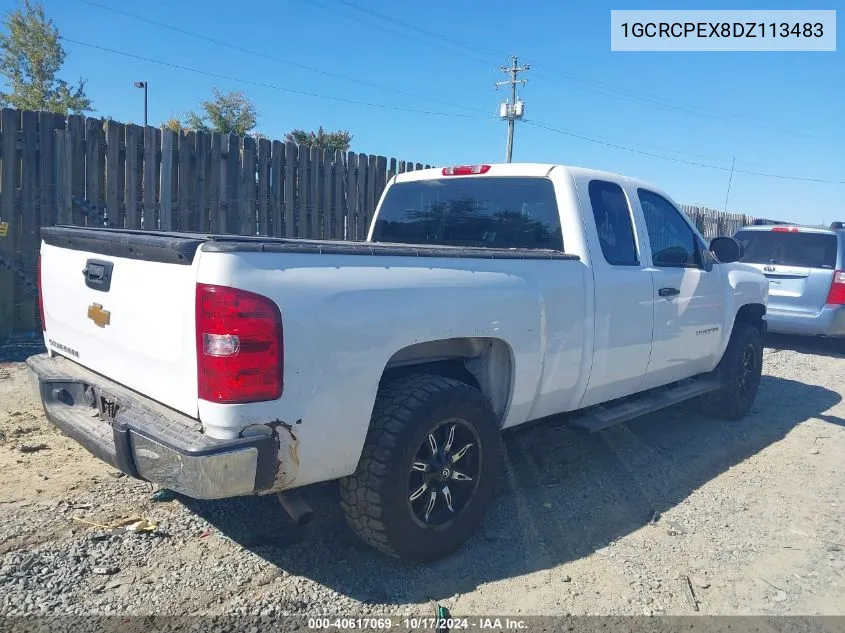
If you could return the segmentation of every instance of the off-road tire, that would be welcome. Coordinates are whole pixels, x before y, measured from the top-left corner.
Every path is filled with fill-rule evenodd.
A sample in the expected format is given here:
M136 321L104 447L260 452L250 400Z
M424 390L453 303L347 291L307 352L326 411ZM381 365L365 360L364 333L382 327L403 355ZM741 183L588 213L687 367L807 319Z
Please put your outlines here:
M724 355L714 372L714 377L723 382L723 387L703 397L702 408L706 413L720 418L733 420L740 419L748 413L754 401L759 385L761 375L763 355L763 340L760 330L755 326L744 323L736 323ZM750 358L753 363L753 367L748 374L746 363ZM745 380L745 388L743 388L743 375Z
M496 482L502 470L501 436L497 418L489 402L477 389L451 378L425 374L415 374L400 378L382 387L377 395L370 427L356 472L339 482L341 504L348 523L359 537L372 546L389 555L415 562L426 562L445 556L460 547L475 531L494 495ZM456 417L471 425L479 439L480 471L474 492L464 509L444 526L423 525L415 521L408 499L408 473L419 446L441 422Z

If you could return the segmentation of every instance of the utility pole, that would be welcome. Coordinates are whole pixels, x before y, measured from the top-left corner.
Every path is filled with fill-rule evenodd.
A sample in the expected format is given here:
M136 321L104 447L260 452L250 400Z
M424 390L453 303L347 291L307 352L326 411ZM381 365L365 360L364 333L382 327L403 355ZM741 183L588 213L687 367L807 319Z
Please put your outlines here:
M518 73L530 70L530 65L526 64L522 66L518 66L518 58L514 55L511 60L511 67L503 66L499 70L511 76L508 80L494 83L496 88L509 85L511 88L511 99L500 105L499 115L501 119L506 119L508 123L506 158L506 162L510 163L512 158L512 153L515 125L516 119L522 119L524 111L524 102L517 100L517 85L526 85L527 79L518 79Z

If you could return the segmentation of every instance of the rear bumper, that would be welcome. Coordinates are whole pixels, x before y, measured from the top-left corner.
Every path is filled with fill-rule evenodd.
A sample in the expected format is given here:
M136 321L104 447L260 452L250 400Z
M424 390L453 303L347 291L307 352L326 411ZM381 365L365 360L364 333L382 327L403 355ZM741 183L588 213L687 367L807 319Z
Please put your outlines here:
M278 446L273 437L264 435L230 440L217 440L202 434L199 422L140 395L64 358L42 354L28 358L27 363L32 384L42 402L49 421L97 457L128 475L160 484L172 490L197 499L211 499L253 494L272 488L278 467Z
M770 306L766 316L769 331L779 333L817 335L840 337L845 337L845 306L838 306L826 305L819 313L808 315L794 312L780 311Z

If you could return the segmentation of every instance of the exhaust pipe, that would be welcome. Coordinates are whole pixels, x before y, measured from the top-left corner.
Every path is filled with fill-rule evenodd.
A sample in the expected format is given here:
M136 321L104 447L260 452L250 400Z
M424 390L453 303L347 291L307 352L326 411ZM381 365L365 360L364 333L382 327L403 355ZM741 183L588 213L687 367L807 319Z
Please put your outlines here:
M298 491L293 490L276 493L279 502L285 510L299 527L304 527L313 520L314 513L309 504L305 502L301 495Z

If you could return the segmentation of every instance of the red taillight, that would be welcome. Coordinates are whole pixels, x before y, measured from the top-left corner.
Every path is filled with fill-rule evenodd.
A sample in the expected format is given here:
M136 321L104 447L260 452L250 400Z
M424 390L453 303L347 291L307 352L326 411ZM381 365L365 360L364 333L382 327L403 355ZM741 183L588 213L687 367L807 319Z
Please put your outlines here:
M845 305L845 271L835 271L827 299L826 303L834 305Z
M446 167L442 169L442 175L446 176L461 175L474 175L487 173L490 169L490 165L463 165L459 166Z
M799 228L797 227L776 226L771 229L772 232L799 232Z
M37 257L37 269L36 273L38 296L38 306L40 319L41 323L42 331L46 331L46 326L43 303L42 278L41 273L40 252Z
M270 400L280 397L283 389L283 347L281 314L275 302L261 295L225 286L196 284L196 341L198 384L198 398L219 403L241 403Z

